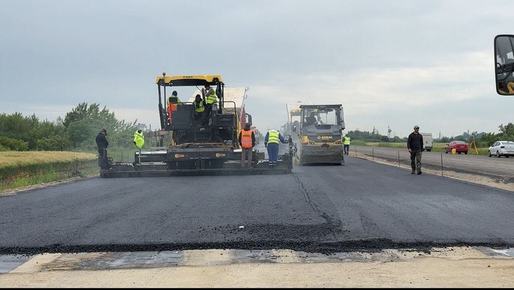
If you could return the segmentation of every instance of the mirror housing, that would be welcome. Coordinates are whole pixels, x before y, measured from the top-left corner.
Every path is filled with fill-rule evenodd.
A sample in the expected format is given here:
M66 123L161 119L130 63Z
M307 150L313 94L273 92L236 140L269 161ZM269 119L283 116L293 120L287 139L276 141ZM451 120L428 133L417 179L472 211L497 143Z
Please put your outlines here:
M514 95L514 35L497 35L494 40L495 60L495 72L496 90L498 94L503 95Z

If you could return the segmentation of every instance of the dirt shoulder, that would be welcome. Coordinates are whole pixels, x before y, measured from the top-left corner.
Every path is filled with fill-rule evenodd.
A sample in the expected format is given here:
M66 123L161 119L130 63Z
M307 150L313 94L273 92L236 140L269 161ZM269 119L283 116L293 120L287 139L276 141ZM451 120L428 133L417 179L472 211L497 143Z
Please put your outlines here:
M500 255L489 255L480 250L472 248L453 248L437 250L429 254L413 252L387 251L372 254L360 253L349 253L332 256L316 255L307 257L302 253L289 251L243 252L247 260L241 259L242 251L225 250L187 251L180 253L153 253L153 258L144 258L144 263L131 267L131 259L126 256L110 262L105 257L112 257L112 253L66 254L38 255L9 273L0 275L0 285L7 287L514 287L514 258ZM163 263L163 256L178 258L179 262L173 265L152 267L152 260ZM95 268L95 259L100 268Z

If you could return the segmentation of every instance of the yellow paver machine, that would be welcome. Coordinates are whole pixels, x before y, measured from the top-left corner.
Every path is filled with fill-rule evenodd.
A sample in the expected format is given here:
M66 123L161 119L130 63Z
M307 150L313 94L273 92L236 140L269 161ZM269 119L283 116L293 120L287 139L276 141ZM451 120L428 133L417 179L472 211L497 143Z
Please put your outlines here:
M242 168L240 164L241 156L241 150L238 140L239 131L248 123L252 123L252 116L245 111L246 88L226 88L221 75L210 75L168 76L164 73L156 78L159 99L158 106L160 125L161 146L148 150L136 151L134 157L134 162L110 162L110 169L101 169L100 173L101 177L121 177L195 175L248 175L271 174L291 174L292 166L291 151L280 156L278 164L271 168L263 153L254 149L251 168ZM173 112L169 112L167 94L175 87L190 87L194 93L187 102L178 102ZM196 95L200 95L204 101L211 95L213 89L216 96L216 102L202 112L197 112L193 103Z

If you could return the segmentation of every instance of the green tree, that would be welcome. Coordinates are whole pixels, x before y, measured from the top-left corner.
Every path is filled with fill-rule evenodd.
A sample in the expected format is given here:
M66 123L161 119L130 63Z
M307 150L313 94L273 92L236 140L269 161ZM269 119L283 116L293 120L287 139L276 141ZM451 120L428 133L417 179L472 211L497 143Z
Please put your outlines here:
M132 140L133 134L137 129L137 120L131 123L116 118L114 113L109 111L106 107L100 108L100 105L95 103L91 104L86 103L82 103L73 108L65 117L63 123L68 137L73 147L92 150L96 147L95 138L99 131L103 128L107 129L109 142L111 147L117 147L132 148Z

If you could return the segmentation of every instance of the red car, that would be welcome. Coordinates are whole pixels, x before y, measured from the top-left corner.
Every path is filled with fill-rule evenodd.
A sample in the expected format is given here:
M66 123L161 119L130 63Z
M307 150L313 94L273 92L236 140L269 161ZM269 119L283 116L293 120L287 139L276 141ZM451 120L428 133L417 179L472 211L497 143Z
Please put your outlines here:
M446 153L452 152L453 149L455 149L458 154L465 153L463 154L468 154L468 145L466 142L460 141L453 141L449 143L446 148Z

